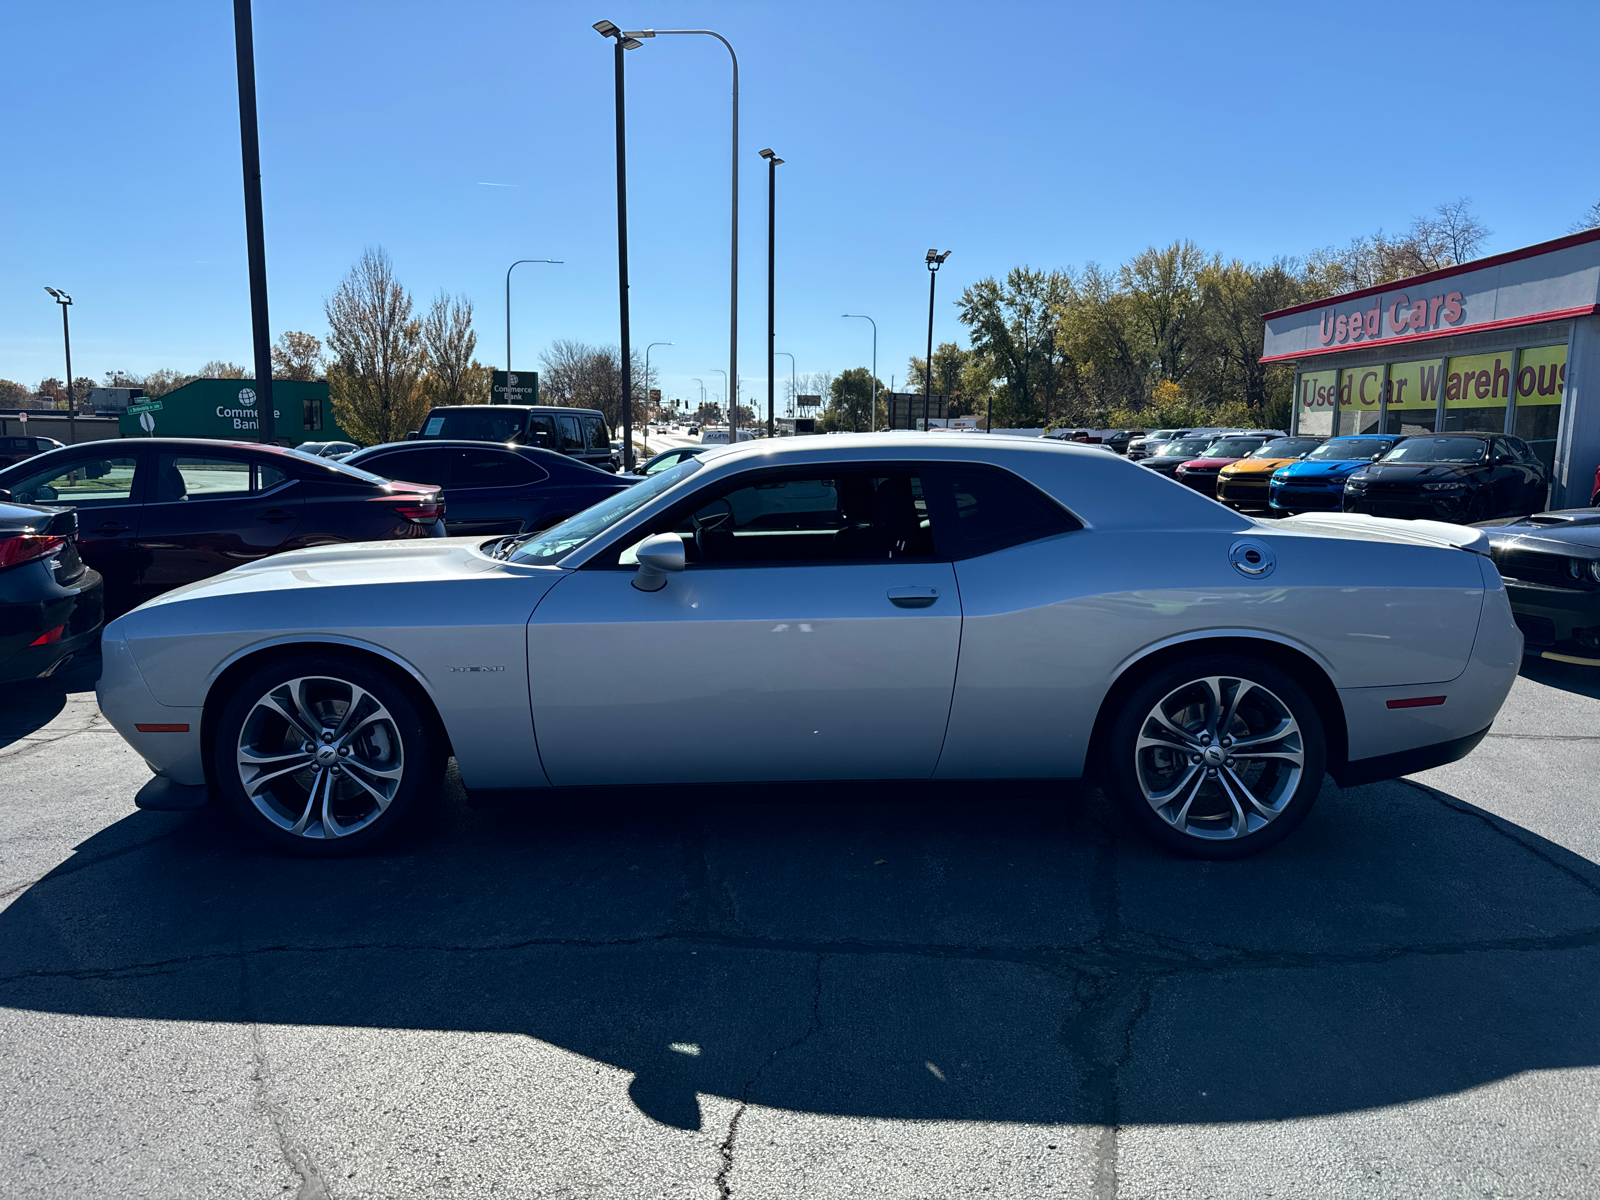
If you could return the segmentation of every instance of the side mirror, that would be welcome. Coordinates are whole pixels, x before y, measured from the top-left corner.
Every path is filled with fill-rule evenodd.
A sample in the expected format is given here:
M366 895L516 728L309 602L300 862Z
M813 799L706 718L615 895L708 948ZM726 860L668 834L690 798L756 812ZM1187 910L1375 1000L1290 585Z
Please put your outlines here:
M635 552L639 567L632 584L638 590L649 592L661 590L666 584L668 574L681 572L685 569L686 559L683 541L677 534L666 533L651 536L643 541Z
M12 494L9 489L0 488L0 501L10 502L13 498Z
M409 440L417 440L420 436L419 431L413 430L407 432L406 439Z

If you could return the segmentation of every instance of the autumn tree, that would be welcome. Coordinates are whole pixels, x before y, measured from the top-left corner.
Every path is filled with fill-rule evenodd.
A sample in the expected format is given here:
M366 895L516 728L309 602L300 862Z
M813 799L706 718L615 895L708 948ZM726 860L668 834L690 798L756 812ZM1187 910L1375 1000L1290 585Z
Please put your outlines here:
M244 379L254 373L239 365L228 361L214 359L203 364L199 370L198 377L212 379Z
M271 349L271 358L274 377L294 381L313 381L323 377L324 368L323 342L312 334L296 331L284 331Z
M477 402L478 383L487 381L482 367L473 357L477 339L472 327L473 304L466 296L451 297L442 291L434 299L422 323L422 340L426 363L423 385L433 406Z
M358 441L368 445L403 439L408 431L418 429L429 403L420 381L426 360L421 321L414 317L411 297L395 276L392 261L380 247L365 251L324 307L329 327L328 347L333 360L327 375L336 423Z

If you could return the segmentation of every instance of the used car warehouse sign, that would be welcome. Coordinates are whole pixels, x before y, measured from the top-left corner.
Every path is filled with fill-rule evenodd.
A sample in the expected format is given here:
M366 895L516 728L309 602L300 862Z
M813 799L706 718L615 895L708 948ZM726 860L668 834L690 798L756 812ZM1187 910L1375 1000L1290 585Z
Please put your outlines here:
M1379 346L1392 346L1456 335L1600 313L1600 229L1478 261L1466 268L1453 268L1267 314L1262 362L1278 361Z

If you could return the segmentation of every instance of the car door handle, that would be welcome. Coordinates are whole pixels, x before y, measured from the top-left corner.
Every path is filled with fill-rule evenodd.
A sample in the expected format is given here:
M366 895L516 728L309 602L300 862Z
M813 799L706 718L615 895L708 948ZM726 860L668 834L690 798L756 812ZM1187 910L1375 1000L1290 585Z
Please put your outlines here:
M897 587L888 590L887 595L891 603L901 608L926 608L936 603L939 597L938 589L930 587Z
M280 523L291 518L293 514L284 510L275 508L258 515L257 520L273 523Z
M103 535L111 535L126 532L131 532L132 527L112 521L105 521L96 528L96 532Z

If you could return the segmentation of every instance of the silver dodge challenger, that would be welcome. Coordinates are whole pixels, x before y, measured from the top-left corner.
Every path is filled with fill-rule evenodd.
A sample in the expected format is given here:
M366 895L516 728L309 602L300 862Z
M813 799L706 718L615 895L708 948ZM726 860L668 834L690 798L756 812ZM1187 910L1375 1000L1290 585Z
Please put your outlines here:
M107 626L100 709L157 774L138 797L146 808L220 803L265 839L310 854L343 854L373 843L434 800L450 755L474 801L509 803L553 787L730 781L1099 779L1147 834L1176 853L1239 858L1277 843L1305 818L1328 774L1345 787L1442 764L1465 756L1485 734L1519 670L1522 642L1482 530L1332 513L1261 523L1103 450L1006 437L906 433L757 443L674 466L544 532L485 541L482 537L348 545L283 553L158 597ZM686 723L717 733L662 748L652 732Z

